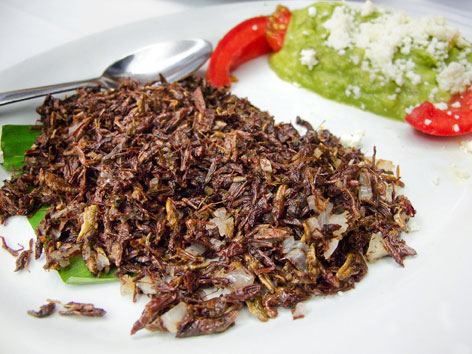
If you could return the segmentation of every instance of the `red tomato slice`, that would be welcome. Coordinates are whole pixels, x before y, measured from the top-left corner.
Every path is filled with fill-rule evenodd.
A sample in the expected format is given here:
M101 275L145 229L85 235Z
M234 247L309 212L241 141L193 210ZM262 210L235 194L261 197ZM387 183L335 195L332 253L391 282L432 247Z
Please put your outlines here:
M435 107L431 102L425 102L417 107L409 114L404 118L408 123L418 130L430 135L441 136L455 136L467 134L472 132L472 85L466 92L453 96L447 105L447 109L443 110Z
M263 16L249 19L241 23L228 32L218 44L211 57L206 76L207 81L213 86L218 87L229 85L231 84L230 71L234 69L241 64L249 60L270 52L271 49L266 39L267 21L267 16Z
M241 23L228 32L218 44L211 57L208 69L206 75L206 80L213 86L218 87L231 85L231 81L230 72L243 63L247 61L272 51L277 51L282 48L286 31L290 20L291 14L287 8L279 5L273 15L269 16L262 16L249 19Z
M268 26L266 35L268 43L274 52L279 51L283 46L286 32L292 15L289 9L281 5L278 5L276 11L272 15L268 17Z

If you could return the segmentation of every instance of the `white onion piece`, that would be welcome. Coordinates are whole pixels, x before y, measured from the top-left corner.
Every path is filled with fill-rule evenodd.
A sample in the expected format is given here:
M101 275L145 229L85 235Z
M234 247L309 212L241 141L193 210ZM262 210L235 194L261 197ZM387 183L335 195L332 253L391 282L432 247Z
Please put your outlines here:
M328 248L324 253L324 255L325 259L329 259L334 252L337 248L340 240L335 238L334 238L330 240L328 244Z
M380 159L378 160L376 160L376 166L374 166L378 169L381 169L386 171L393 172L395 171L395 166L392 162L392 161Z
M394 189L393 185L385 183L385 198L387 202L392 202L392 198L394 190Z
M213 286L214 287L208 288L204 288L203 291L205 295L203 296L205 300L206 301L207 301L211 299L219 297L222 295L230 294L232 292L230 289L224 288L217 288Z
M307 201L308 205L311 210L315 211L317 210L316 206L315 197L312 195L311 195L307 197Z
M305 271L307 270L306 253L302 250L297 248L293 248L286 256L286 258L290 260L290 261L298 270Z
M215 238L211 238L213 239L210 239L210 243L213 245L216 250L216 251L220 251L223 247L225 244L225 242L221 240Z
M197 243L193 243L184 250L186 251L194 256L200 256L206 251L206 247L204 245Z
M386 247L385 242L382 237L380 232L379 232L372 234L368 249L366 253L366 257L367 261L371 263L374 262L379 259L388 255L389 254Z
M306 315L307 311L306 303L304 302L298 302L292 311L293 320L302 318Z
M96 264L97 270L101 271L103 269L109 266L110 266L110 264L109 260L106 255L103 249L97 249L97 253Z
M312 232L314 236L322 236L321 232L317 231L320 230L321 230L322 226L319 223L317 218L315 217L311 217L307 219L307 222L311 232Z
M270 160L269 160L265 158L261 158L260 161L260 165L262 170L265 172L271 173L272 172L272 168Z
M255 278L253 274L243 266L238 266L222 276L226 278L231 281L228 287L233 290L236 290L253 284Z
M120 277L120 292L122 296L124 296L128 295L133 296L135 291L136 284L134 283L133 278L127 275L123 275L125 276Z
M214 211L215 217L209 220L216 226L208 225L205 228L210 229L218 226L218 229L220 236L225 236L232 237L233 232L234 228L234 221L233 217L229 216L225 208L219 208Z
M367 173L363 172L362 171L359 175L359 180L360 184L358 196L361 201L366 200L371 201L373 197L372 189L369 176Z
M334 214L330 215L328 223L331 224L339 225L342 227L341 228L333 232L333 235L337 237L341 236L347 229L348 227L347 219L349 214L346 210L344 213L340 214Z
M333 204L331 202L327 202L325 206L325 210L320 213L318 217L318 222L320 226L320 229L325 225L330 223L329 220L331 212L333 208Z
M154 282L153 281L151 277L147 276L146 276L136 281L136 285L144 294L148 294L148 295L157 293Z
M283 252L293 265L299 270L306 271L307 267L306 258L306 251L308 250L308 246L303 242L295 240L293 236L290 236L285 239L282 244Z
M304 242L298 241L296 241L293 236L288 236L290 237L285 238L282 244L283 249L283 253L286 254L293 250L294 249L300 249L304 251L308 251L308 247Z
M178 327L187 313L188 311L187 305L183 301L178 304L168 311L161 316L162 321L164 326L169 332L174 333L178 332Z

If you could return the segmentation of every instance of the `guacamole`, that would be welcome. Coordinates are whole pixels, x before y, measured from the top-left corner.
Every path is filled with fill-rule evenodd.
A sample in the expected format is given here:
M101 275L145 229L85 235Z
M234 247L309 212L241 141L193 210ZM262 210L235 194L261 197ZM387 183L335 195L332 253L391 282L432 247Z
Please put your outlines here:
M449 100L453 94L464 92L472 80L472 46L462 36L459 30L446 24L444 18L439 16L424 17L415 19L402 12L394 13L377 8L368 0L362 5L327 2L318 2L304 9L294 11L286 34L283 48L269 58L271 67L282 79L301 85L327 98L355 106L380 115L401 120L416 106L426 101L441 103Z

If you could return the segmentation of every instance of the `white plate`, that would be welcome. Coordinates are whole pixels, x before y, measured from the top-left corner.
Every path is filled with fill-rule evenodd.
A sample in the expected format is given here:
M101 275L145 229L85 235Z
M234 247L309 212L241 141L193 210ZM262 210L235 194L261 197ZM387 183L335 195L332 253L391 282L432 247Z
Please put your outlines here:
M419 256L407 258L403 269L389 257L369 267L369 273L355 288L341 296L312 298L308 303L308 313L304 319L294 321L289 311L281 311L279 317L263 324L243 311L233 328L222 334L177 340L171 335L142 331L133 336L129 335L130 328L142 311L145 301L134 303L128 298L120 297L118 284L74 286L64 284L54 272L44 272L41 262L32 262L29 272L13 273L15 259L4 251L0 251L0 348L2 353L126 353L161 352L288 353L295 352L430 353L434 352L471 353L472 341L469 331L472 308L470 304L472 251L472 224L469 219L472 208L472 176L472 155L459 150L459 142L467 138L434 138L415 133L408 125L325 100L312 93L283 82L269 69L264 57L241 66L234 74L241 80L233 86L235 94L247 97L257 106L272 113L280 121L292 121L298 115L308 120L315 126L322 125L338 135L360 129L365 129L363 151L370 155L375 144L378 158L389 159L400 165L406 187L404 191L419 213L414 219L421 230L405 236L409 244L417 250ZM272 2L252 2L212 7L135 23L73 42L21 63L0 75L0 91L97 76L112 61L135 49L160 40L200 37L216 42L230 27L251 16L271 13L276 5ZM108 314L102 319L83 319L55 316L41 320L26 315L26 310L38 308L48 298L68 301L91 302L107 310ZM33 110L41 100L0 107L0 124L33 123L37 117ZM18 241L25 245L33 232L24 218L14 217L0 231L14 247ZM410 13L442 12L470 38L472 30L466 15L439 6L427 9L409 4ZM290 7L299 8L308 3L289 2ZM0 176L7 179L7 174L2 170Z

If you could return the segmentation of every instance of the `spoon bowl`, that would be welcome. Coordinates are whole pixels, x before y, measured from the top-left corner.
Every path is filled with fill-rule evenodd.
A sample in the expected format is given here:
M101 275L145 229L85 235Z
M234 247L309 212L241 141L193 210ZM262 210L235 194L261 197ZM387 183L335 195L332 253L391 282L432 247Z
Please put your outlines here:
M116 88L123 79L128 78L144 83L159 81L161 74L169 82L177 81L190 75L203 65L212 53L212 45L208 41L201 39L160 42L141 49L113 63L97 78L66 83L0 93L0 105L2 105L43 96L49 94L70 91L80 87L91 87L100 86L111 89Z

